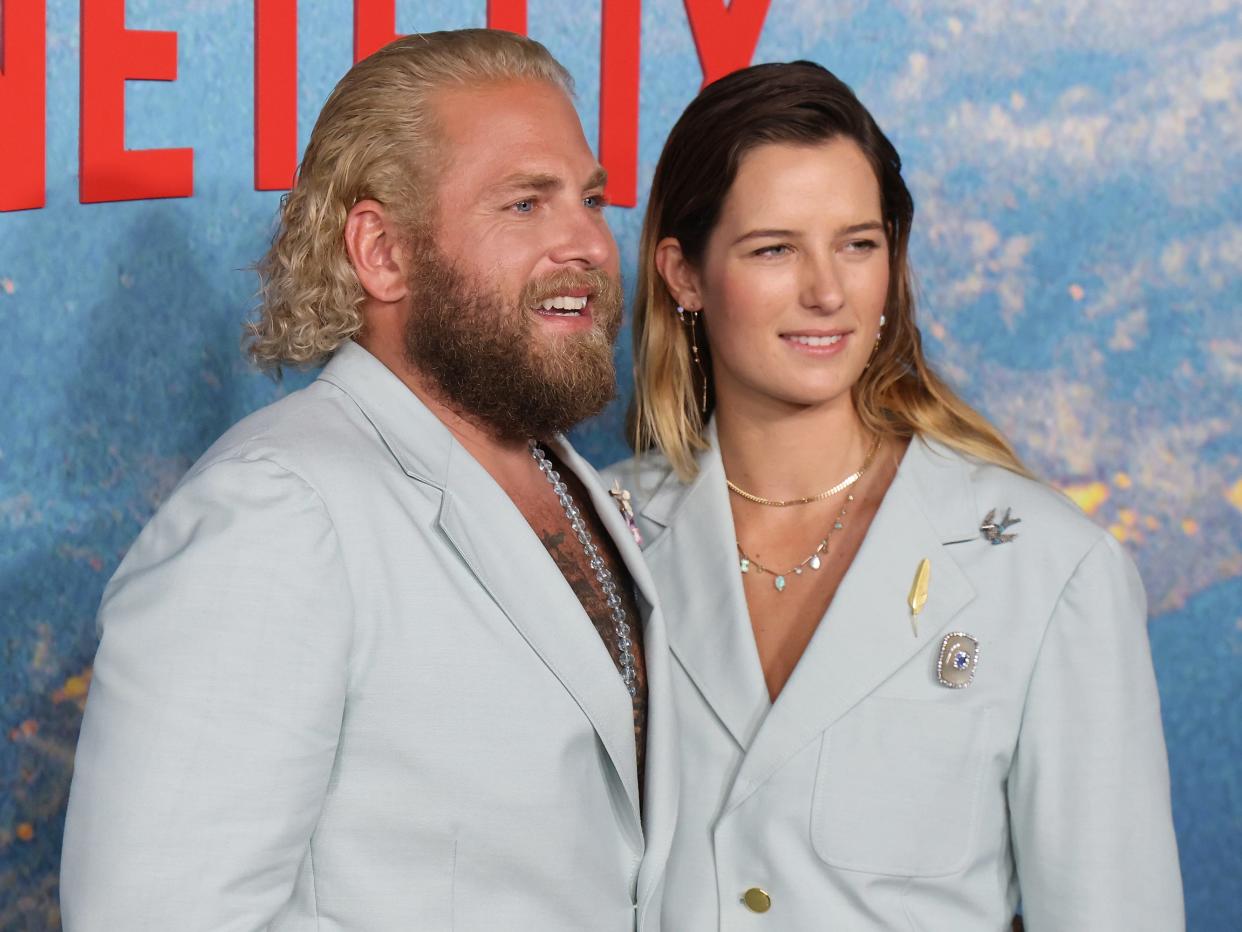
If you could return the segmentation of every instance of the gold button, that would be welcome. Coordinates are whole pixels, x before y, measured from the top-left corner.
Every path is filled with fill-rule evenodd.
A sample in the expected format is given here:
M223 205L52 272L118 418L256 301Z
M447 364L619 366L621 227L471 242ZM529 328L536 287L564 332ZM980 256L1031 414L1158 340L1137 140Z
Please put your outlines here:
M770 909L771 903L771 896L761 888L753 887L744 892L743 901L750 910L757 913L765 913Z

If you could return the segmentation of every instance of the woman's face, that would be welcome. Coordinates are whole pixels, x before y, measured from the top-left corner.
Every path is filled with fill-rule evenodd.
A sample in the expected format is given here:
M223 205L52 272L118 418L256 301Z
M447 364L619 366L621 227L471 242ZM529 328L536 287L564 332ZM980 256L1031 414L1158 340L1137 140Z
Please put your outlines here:
M774 406L850 405L850 390L867 364L878 334L889 283L889 247L882 220L879 182L857 143L843 138L812 145L768 144L745 154L697 270L682 262L683 276L692 294L673 293L701 307L713 363L714 384L718 407L739 406L771 413Z

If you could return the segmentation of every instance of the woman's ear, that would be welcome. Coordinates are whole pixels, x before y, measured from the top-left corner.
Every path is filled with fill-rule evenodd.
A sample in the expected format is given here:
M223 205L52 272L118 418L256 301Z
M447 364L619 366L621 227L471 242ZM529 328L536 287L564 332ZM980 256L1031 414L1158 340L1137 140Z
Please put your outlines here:
M673 237L666 237L657 244L655 252L655 265L663 281L676 302L687 310L695 311L703 309L703 301L698 272L684 255L678 240Z
M350 209L345 225L344 238L347 255L362 287L368 296L380 302L393 303L402 300L409 295L408 266L409 255L396 223L385 207L376 200L361 200Z

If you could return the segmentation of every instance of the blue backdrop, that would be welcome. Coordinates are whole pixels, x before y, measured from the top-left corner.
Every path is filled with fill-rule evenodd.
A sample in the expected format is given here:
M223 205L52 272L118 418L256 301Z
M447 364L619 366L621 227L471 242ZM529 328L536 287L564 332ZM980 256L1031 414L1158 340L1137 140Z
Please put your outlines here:
M1242 339L1237 315L1242 271L1242 2L1231 0L1170 4L1156 0L772 0L754 60L816 59L851 83L902 151L917 205L912 257L921 282L921 323L933 361L1012 437L1024 458L1131 548L1148 586L1190 926L1201 931L1242 929L1242 440L1239 436ZM296 372L278 386L246 367L239 352L240 325L253 303L256 280L247 268L266 247L279 194L253 191L253 4L244 0L129 0L129 27L178 31L180 72L175 83L130 82L125 126L129 148L194 147L196 193L189 199L84 205L78 202L79 3L47 3L47 198L43 209L0 214L0 383L0 671L0 928L57 928L56 879L65 799L96 640L92 618L103 586L141 526L195 457L231 422L310 378ZM630 280L642 206L660 144L703 78L682 2L651 0L642 8L639 210L610 209ZM574 72L587 136L594 139L598 116L600 1L530 0L528 29ZM298 94L301 144L329 90L352 61L352 3L335 0L300 5ZM485 0L448 3L398 2L399 31L484 25ZM622 456L620 402L574 436L598 466ZM629 335L623 335L618 358L629 369Z

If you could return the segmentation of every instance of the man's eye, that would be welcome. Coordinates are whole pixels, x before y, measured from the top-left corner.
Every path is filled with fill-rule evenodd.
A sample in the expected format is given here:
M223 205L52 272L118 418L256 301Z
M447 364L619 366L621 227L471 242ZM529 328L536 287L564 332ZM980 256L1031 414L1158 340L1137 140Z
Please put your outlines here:
M787 254L791 248L783 243L774 245L762 247L754 251L754 255L761 256L779 256Z
M511 209L519 213L529 213L533 211L536 202L532 199L523 199L525 200L520 200L511 205Z
M599 210L607 206L609 202L603 194L585 196L583 201L584 205L591 209Z

